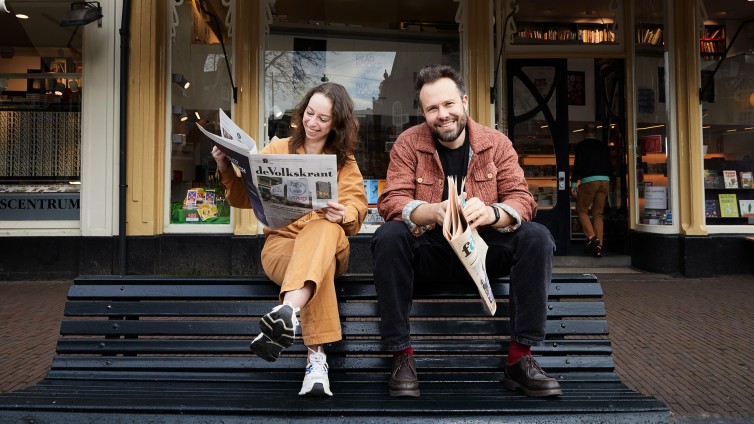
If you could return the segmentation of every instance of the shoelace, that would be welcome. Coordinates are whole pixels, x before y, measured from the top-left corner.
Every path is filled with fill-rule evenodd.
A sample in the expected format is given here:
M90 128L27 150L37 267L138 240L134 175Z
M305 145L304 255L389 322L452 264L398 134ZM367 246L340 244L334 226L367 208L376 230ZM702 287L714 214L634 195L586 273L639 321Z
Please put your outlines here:
M536 369L543 375L547 378L547 375L538 363L538 362L534 360L532 356L527 356L526 359L529 365Z
M315 351L309 348L310 353L309 356L309 365L307 368L307 373L309 373L317 371L321 373L328 374L328 365L326 361L326 356L323 352Z

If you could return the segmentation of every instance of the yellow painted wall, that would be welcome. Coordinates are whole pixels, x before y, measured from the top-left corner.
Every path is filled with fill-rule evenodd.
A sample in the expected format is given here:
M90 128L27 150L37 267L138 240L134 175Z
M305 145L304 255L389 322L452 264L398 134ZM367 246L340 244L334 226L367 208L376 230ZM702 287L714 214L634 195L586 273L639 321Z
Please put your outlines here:
M168 2L147 0L134 0L131 11L127 119L127 166L126 233L133 236L161 234L163 227L165 160L165 128L167 57L167 12Z

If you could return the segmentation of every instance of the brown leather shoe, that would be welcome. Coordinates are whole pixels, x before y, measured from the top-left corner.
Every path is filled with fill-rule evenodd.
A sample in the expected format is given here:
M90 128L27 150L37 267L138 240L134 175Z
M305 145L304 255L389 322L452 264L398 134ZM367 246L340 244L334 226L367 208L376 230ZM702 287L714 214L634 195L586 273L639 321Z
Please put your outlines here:
M413 356L407 353L403 353L393 359L391 376L389 382L389 395L395 397L419 397L420 395L418 380L417 376L415 360Z
M537 362L530 356L524 356L517 362L513 364L506 364L504 369L505 377L503 381L504 387L510 390L515 390L519 389L528 396L537 397L558 396L562 394L561 388L559 382L555 379L547 376Z

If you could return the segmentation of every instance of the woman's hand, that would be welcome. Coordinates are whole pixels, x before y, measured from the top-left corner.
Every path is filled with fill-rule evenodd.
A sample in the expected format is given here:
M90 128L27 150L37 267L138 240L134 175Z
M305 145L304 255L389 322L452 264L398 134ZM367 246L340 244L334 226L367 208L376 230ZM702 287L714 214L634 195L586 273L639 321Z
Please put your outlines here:
M346 207L340 203L334 202L327 202L328 207L322 208L325 214L325 218L329 221L335 223L341 223L345 222Z
M221 151L217 146L213 146L211 153L217 164L217 168L219 171L223 171L229 166L229 162L226 154Z

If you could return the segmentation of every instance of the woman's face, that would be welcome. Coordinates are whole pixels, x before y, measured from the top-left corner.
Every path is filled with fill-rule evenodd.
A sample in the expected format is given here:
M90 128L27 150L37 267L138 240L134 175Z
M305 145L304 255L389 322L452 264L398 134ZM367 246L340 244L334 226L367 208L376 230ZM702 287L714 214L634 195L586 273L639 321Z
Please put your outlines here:
M311 98L307 106L303 115L303 125L305 132L307 141L318 142L325 140L332 129L332 101L327 97L321 93L315 93Z

